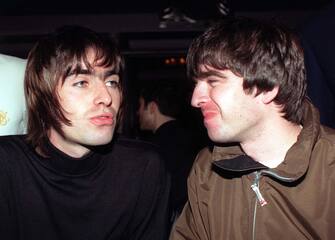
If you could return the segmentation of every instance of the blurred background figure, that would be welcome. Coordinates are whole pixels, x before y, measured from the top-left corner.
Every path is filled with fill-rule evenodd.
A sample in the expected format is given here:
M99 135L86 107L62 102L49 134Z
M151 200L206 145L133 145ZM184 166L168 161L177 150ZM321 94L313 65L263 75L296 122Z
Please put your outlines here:
M333 31L335 27L335 3L333 0L327 7L316 16L312 18L303 25L300 30L304 50L307 79L307 88L308 96L312 99L313 103L317 106L320 112L320 120L322 124L335 128L335 63L333 59L335 52L335 48L334 44L335 40L335 35Z
M0 54L0 85L1 83L0 92L0 135L6 135L21 134L25 132L26 128L26 109L23 86L24 74L25 69L26 65L26 60L19 58L6 55Z
M195 155L198 150L196 140L194 136L181 119L182 112L187 105L185 97L182 88L174 83L166 83L158 80L143 87L140 92L138 113L140 129L149 131L154 134L150 138L146 138L157 146L165 162L171 177L171 190L170 194L171 212L171 224L175 219L179 215L187 199L187 177L192 166Z

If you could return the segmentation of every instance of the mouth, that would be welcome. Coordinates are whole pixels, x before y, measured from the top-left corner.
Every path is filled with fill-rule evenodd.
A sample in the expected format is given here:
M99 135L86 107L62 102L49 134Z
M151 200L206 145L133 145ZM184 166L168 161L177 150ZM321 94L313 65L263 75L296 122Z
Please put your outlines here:
M215 111L203 111L202 114L205 121L213 118L216 116L217 116L218 113Z
M90 122L97 126L109 125L113 125L114 123L114 119L113 114L105 113L107 114L103 114L95 116L91 118L90 117Z

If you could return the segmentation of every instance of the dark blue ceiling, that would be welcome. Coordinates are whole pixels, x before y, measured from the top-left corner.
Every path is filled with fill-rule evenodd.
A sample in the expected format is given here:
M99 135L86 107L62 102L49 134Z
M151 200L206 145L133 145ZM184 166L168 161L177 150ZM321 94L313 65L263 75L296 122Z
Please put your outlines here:
M40 0L1 0L0 7L0 15L50 15L55 14L59 15L66 14L118 14L141 13L158 13L175 1L175 5L180 5L183 9L183 11L196 18L198 16L208 16L215 13L216 9L217 0L167 0L163 1L155 0L97 0L92 1L74 0L56 0L52 1ZM228 0L230 7L233 11L261 11L294 10L315 10L321 8L332 0Z

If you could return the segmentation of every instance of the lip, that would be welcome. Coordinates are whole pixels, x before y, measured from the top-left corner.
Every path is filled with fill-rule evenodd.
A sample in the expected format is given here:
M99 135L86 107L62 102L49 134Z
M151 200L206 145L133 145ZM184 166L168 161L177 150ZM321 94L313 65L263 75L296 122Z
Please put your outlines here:
M204 108L202 109L201 110L202 114L204 119L204 121L208 121L214 118L218 115L218 111L216 109L210 108Z
M109 113L104 113L104 114L93 116L95 117L90 118L90 122L94 124L95 125L99 126L108 125L113 125L114 123L114 118L113 114Z
M202 112L204 119L210 119L214 117L218 114L216 111L205 111L203 112Z

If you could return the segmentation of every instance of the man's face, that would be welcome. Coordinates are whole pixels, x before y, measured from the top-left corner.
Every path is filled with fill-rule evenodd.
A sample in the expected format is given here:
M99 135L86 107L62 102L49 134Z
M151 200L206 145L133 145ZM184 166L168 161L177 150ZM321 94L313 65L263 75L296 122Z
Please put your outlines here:
M247 94L243 88L243 78L239 77L229 70L220 70L212 68L208 66L201 66L202 71L206 71L210 72L209 76L202 79L197 80L196 83L192 98L192 105L201 109L204 119L204 123L209 135L210 139L216 142L241 142L249 140L256 135L259 128L261 114L260 110L262 106L260 103L259 97L254 94Z
M137 112L139 120L140 129L143 130L148 130L152 131L154 128L154 122L152 110L149 105L150 103L146 105L144 100L143 97L140 97L139 100L139 107Z
M114 72L112 67L104 67L94 66L91 71L82 63L81 70L66 77L63 85L60 80L57 88L57 92L60 104L63 110L65 117L71 121L70 127L62 122L63 137L53 128L50 129L49 136L51 142L58 148L69 155L75 157L79 157L88 152L90 146L104 145L110 142L113 136L116 124L116 120L122 97L119 82L119 76ZM94 59L95 54L93 51L89 51L87 56L90 63L92 64Z

